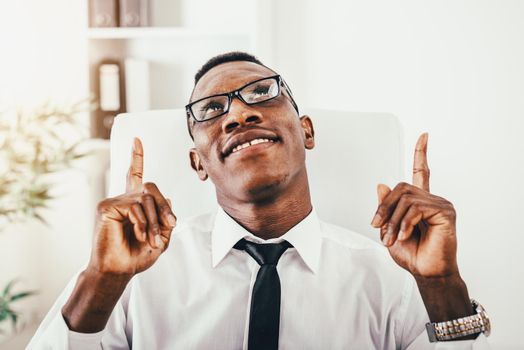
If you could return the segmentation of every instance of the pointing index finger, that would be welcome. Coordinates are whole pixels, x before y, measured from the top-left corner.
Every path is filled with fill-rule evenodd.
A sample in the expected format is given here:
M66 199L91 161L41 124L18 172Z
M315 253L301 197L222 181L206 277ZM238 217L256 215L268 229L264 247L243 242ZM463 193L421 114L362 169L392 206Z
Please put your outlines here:
M428 133L423 133L419 138L416 145L414 154L413 173L413 185L422 189L428 192L430 191L430 172L427 159L427 155Z
M143 162L144 156L143 147L140 139L135 136L133 143L132 153L130 166L127 174L126 187L126 192L130 192L135 191L140 188L142 184L143 172Z

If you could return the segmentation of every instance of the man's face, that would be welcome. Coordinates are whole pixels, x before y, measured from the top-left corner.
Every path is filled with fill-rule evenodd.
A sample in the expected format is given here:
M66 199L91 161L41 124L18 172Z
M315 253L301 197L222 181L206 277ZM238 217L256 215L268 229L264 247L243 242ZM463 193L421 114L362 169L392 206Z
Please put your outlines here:
M209 176L215 185L219 202L226 200L246 201L269 200L297 181L307 181L305 166L305 148L313 148L314 144L312 123L307 115L299 118L286 90L282 87L280 97L254 105L246 105L237 98L233 98L229 111L226 115L203 122L191 122L195 146L190 152L191 164L203 181ZM251 62L240 61L225 63L214 67L203 76L195 87L191 102L211 95L233 91L255 80L276 75L270 69Z

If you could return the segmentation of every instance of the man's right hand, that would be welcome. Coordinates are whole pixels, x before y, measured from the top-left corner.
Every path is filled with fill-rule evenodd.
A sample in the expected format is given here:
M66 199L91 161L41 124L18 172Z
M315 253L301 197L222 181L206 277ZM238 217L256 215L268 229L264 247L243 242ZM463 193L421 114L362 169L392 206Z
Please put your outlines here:
M126 187L126 193L113 198L108 198L99 203L97 209L95 235L89 267L101 273L122 274L132 276L149 268L169 245L171 233L176 224L176 218L172 211L169 203L154 183L142 183L144 151L139 139L135 137L131 161L127 176Z
M91 333L103 330L115 306L131 278L135 275L151 267L169 244L171 233L176 223L176 218L171 209L170 203L160 192L154 183L142 183L144 151L140 140L135 138L130 168L127 176L126 193L117 197L103 200L97 207L97 218L91 257L88 267L79 275L74 290L62 310L62 315L70 330L82 333Z

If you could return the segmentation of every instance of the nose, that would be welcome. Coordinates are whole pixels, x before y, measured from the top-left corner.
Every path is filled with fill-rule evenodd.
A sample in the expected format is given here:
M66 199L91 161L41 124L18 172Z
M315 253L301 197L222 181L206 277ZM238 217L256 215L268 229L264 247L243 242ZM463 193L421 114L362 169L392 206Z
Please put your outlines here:
M233 98L227 115L224 119L222 124L222 128L225 133L229 133L239 127L242 127L251 124L257 124L262 122L262 114L257 110L248 105L245 104L237 98Z

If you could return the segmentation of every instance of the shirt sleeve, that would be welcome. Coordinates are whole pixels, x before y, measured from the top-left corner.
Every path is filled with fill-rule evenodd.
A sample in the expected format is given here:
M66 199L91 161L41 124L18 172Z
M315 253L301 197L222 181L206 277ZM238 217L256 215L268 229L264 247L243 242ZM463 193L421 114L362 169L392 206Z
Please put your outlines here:
M63 350L70 349L74 350L101 349L105 348L118 349L130 349L125 332L125 313L120 299L112 313L105 329L96 333L80 333L69 330L62 315L61 308L65 305L75 286L80 271L71 279L50 310L45 317L28 345L26 349L33 350L42 349Z
M476 350L489 350L490 347L484 334L480 334L475 340L459 340L430 343L425 327L429 320L425 306L415 281L410 277L407 283L407 287L405 291L403 300L406 304L404 309L403 322L401 327L402 331L401 349L412 350Z

